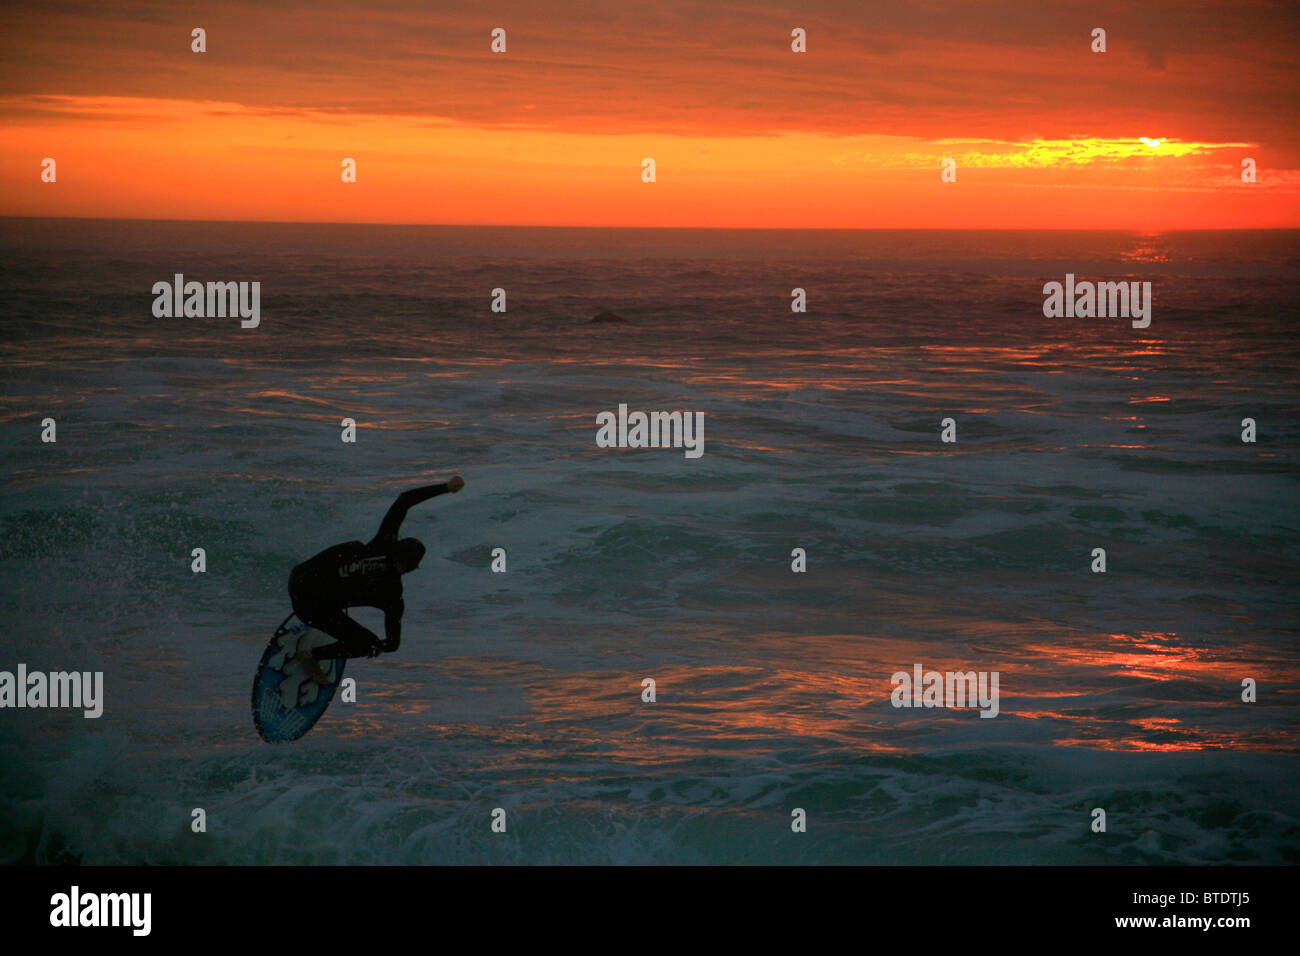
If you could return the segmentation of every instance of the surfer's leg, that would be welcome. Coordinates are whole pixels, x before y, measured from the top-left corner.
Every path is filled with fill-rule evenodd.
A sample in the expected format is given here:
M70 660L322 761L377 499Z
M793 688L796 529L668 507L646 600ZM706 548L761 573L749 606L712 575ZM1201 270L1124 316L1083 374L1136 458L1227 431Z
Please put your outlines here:
M332 614L317 616L306 623L336 639L338 643L312 650L313 657L318 660L339 658L348 659L373 656L376 649L382 645L379 638L371 631L341 611Z
M322 687L332 683L318 662L324 660L374 656L378 639L368 630L348 617L342 609L335 609L321 613L299 613L300 619L313 628L336 639L336 643L316 648L303 648L294 657L313 682Z

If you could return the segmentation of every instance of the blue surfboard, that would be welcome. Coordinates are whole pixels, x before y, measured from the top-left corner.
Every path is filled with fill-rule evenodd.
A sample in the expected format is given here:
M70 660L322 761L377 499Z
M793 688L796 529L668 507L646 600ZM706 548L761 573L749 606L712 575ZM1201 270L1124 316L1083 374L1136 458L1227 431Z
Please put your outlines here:
M306 734L326 710L343 676L345 661L341 659L319 660L320 667L330 682L323 686L310 679L295 657L301 650L335 643L335 639L299 621L292 613L275 632L262 657L253 685L251 702L254 725L263 739L275 743L295 740Z

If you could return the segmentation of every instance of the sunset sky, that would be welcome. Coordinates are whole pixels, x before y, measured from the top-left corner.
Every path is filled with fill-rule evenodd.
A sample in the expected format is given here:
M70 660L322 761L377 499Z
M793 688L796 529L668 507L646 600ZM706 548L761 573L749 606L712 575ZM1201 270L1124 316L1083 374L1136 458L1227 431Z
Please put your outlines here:
M1223 228L1300 226L1296 67L1300 14L1295 3L1187 2L1128 4L1042 0L781 3L593 2L437 3L419 0L380 3L92 2L8 5L0 15L0 215L465 224L878 228ZM342 158L357 159L357 183L340 182ZM790 52L794 27L806 29L808 53ZM40 182L44 157L57 160L57 183ZM190 52L194 27L206 29L207 53ZM494 27L507 31L507 53L489 50ZM640 181L644 157L657 161L657 183ZM1245 156L1258 163L1257 183L1240 180ZM1095 27L1106 29L1107 53L1090 51ZM944 157L956 160L956 183L939 179Z

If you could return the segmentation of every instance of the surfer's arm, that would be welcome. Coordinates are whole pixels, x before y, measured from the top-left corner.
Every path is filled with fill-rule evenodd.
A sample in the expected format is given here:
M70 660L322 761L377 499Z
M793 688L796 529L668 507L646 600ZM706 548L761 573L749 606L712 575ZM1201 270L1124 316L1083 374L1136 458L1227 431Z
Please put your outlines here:
M407 513L411 507L440 494L459 491L465 482L459 476L455 476L447 482L434 484L401 493L387 512L375 537L375 542L396 540L398 531Z
M404 612L404 602L400 599L385 609L385 639L381 645L383 652L392 653L400 647L401 627L401 619Z

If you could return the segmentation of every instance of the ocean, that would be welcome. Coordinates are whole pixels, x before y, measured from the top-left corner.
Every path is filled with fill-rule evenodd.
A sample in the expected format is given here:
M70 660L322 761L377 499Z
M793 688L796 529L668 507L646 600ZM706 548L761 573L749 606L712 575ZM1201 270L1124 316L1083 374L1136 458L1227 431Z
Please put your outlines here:
M0 669L103 671L105 712L0 708L0 861L86 864L1240 864L1300 862L1300 511L1300 233L841 232L444 227L1 219L0 449ZM427 544L423 566L406 577L402 649L347 665L358 699L338 701L299 742L270 746L255 735L248 698L257 661L288 606L289 569L329 545L370 536L398 492L456 475L466 488L415 507L401 530ZM1121 318L1045 318L1043 285L1066 277L1152 282L1150 327ZM627 408L704 412L704 450L597 447L597 414ZM915 668L999 674L999 711L892 706L893 675ZM260 319L154 317L152 285L185 280L261 282ZM191 572L192 549L205 549L206 572ZM805 290L807 312L791 312L793 289ZM356 442L341 441L343 418L356 421ZM354 615L382 633L378 611Z

